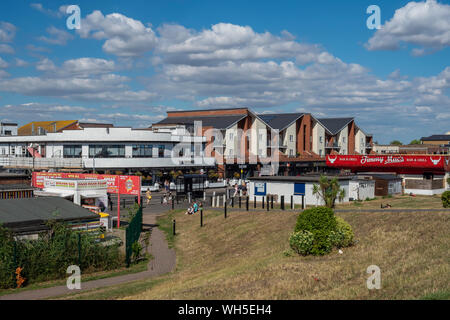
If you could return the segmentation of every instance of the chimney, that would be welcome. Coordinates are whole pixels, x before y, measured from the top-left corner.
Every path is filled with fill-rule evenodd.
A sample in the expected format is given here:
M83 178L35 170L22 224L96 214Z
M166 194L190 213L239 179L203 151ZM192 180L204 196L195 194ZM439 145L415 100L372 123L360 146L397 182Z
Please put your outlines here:
M34 123L32 123L31 135L34 135Z

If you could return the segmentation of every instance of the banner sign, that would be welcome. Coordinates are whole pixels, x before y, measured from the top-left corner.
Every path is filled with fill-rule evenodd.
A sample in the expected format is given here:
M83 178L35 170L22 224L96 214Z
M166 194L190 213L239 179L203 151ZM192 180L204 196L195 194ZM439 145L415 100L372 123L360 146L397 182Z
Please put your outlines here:
M76 173L52 172L33 172L32 179L32 186L40 189L44 188L44 178L63 179L70 179L93 180L107 180L107 192L109 193L135 195L140 195L141 187L141 176L113 175L90 174Z
M346 169L361 170L375 170L379 169L383 170L402 171L425 171L442 172L449 171L449 156L435 155L326 155L326 166Z

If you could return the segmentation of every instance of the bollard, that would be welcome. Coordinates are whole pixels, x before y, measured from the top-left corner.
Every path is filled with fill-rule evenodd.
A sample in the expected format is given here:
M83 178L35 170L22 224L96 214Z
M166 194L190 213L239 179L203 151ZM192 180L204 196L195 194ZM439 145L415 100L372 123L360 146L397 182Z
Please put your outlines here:
M223 195L223 201L225 207L226 201L226 194Z
M291 196L291 210L295 209L294 208L294 199L292 194Z
M173 219L173 225L172 232L173 230L173 235L176 235L176 221L177 220Z
M249 211L249 196L247 196L246 199L246 211Z
M254 207L256 210L256 196L254 196Z
M206 201L206 191L204 191L203 194L203 201Z
M281 198L281 210L285 210L284 201L284 195L282 195Z
M269 211L269 198L267 195L266 200L267 203L266 204L267 207L267 211Z
M226 220L227 216L227 206L225 202L224 211L224 217Z
M239 208L241 208L241 196L239 196Z
M214 203L213 202L213 196L211 196L211 206L212 208Z
M273 209L273 203L274 197L275 196L271 195L271 209Z
M306 209L305 196L306 195L302 195L302 208L303 210Z
M233 209L234 207L234 197L232 197L231 200L231 205Z
M200 209L200 227L203 227L203 209Z
M264 209L264 206L265 200L264 196L262 196L262 209Z

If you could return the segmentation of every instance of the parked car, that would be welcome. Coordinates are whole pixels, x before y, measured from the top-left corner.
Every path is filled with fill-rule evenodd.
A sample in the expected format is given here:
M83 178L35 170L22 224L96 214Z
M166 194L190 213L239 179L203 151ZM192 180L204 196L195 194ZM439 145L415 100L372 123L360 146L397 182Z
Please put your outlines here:
M145 193L149 188L151 192L158 191L160 190L159 184L157 183L153 184L149 184L144 182L143 183L141 186L141 192Z

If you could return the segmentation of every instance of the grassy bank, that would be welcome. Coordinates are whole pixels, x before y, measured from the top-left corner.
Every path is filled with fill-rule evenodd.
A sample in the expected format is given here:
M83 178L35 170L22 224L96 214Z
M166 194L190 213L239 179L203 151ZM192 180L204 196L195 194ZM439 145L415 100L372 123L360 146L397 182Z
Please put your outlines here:
M177 222L177 236L172 241L177 251L177 271L161 277L86 293L77 297L85 299L261 299L448 299L450 266L450 241L448 235L450 228L450 213L391 213L387 212L369 213L348 212L338 214L352 225L358 242L355 246L344 249L343 255L335 251L324 257L302 257L289 253L288 238L294 227L297 213L289 212L230 212L228 218L224 219L222 211L204 211L204 227L200 229L198 216L188 216L180 212L167 216L158 222L168 231L174 217ZM382 289L378 290L367 290L367 267L374 264L381 268Z

